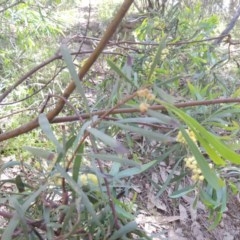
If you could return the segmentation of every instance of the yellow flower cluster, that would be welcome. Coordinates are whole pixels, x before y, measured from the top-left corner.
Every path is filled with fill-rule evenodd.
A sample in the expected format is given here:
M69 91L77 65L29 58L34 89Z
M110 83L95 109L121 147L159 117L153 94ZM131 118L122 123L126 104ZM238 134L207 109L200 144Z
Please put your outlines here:
M155 95L151 93L148 89L142 89L137 91L137 96L143 98L144 98L149 101L153 101L155 99ZM142 102L141 104L140 102L139 108L141 113L145 113L148 109L149 108L149 104L145 103L147 102Z
M161 56L161 60L163 60L168 56L169 52L169 50L165 48L166 49L163 49Z
M176 136L176 141L184 144L187 144L185 138L183 136L181 131L179 131L177 137ZM187 129L185 130L193 142L197 143L197 139L193 131L189 129Z
M192 156L193 157L188 157L184 159L186 167L188 167L192 172L192 177L191 177L193 181L197 182L198 181L203 181L204 179L204 175L203 177L202 172L197 163L196 159Z
M190 157L188 157L184 159L185 163L185 166L191 170L192 172L192 177L191 177L193 181L197 182L198 181L203 181L204 179L204 175L203 177L202 172L197 163L196 159L192 156ZM212 169L213 168L213 164L211 163L209 163L209 167Z
M88 174L81 174L80 177L80 181L83 187L84 186L89 186L87 185L91 184L95 186L98 186L98 179L96 175L91 173L86 173Z
M148 104L144 102L142 102L141 104L140 102L139 108L141 113L145 113L148 109L149 108L149 104Z
M154 100L155 99L155 95L150 92L146 87L145 89L141 89L137 91L137 96L140 97L145 98L150 101Z

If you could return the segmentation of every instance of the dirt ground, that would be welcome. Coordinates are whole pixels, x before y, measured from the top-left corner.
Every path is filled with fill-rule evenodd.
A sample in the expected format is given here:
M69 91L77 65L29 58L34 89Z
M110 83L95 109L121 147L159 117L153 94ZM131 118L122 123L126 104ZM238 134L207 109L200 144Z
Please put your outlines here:
M136 183L136 187L139 192L137 202L140 209L139 214L136 220L140 227L151 236L153 240L169 239L170 240L236 240L240 239L240 202L239 195L235 196L230 196L227 206L227 211L223 214L223 218L218 227L211 231L208 230L212 222L209 219L208 211L206 209L204 205L199 201L196 208L191 207L195 198L186 196L176 200L169 198L167 193L163 193L160 197L156 197L157 193L155 192L154 188L146 177L142 177L138 177L133 181ZM156 183L162 182L162 180L158 170L157 172L151 170L152 172L145 175L152 175L152 180ZM160 167L162 171L164 169Z

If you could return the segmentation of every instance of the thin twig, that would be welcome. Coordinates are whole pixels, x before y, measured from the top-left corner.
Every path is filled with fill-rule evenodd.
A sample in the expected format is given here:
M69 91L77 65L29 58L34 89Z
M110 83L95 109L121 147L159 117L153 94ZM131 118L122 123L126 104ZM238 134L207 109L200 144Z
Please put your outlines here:
M184 108L188 107L213 105L227 103L240 103L240 98L221 98L212 100L197 101L193 101L180 103L174 104L175 107L180 108ZM78 115L83 119L88 119L92 116L103 116L100 118L106 117L110 115L118 114L131 113L140 112L139 108L118 108L113 110L108 114L105 114L110 111L108 110L102 110L93 112L90 114L83 113ZM51 122L54 123L59 123L76 121L78 120L78 116L68 116L64 117L57 117ZM166 110L165 106L159 105L151 105L148 109L155 110Z

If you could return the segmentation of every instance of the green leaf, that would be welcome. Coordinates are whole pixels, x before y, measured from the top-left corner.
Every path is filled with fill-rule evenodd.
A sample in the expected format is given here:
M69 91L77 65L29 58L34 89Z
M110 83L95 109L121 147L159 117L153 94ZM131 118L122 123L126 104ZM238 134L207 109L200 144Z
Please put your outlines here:
M206 151L214 162L219 165L225 165L227 160L228 161L229 161L236 164L240 164L240 155L235 152L228 147L220 141L217 137L210 133L203 127L194 119L187 114L185 113L181 110L167 103L161 101L162 104L168 109L173 112L185 122L194 133L201 144L202 144Z
M15 183L17 187L17 188L20 193L25 191L25 186L22 180L20 175L17 175L15 179Z
M156 66L158 65L161 60L161 54L163 50L166 46L166 36L164 36L161 41L159 45L155 56L152 64L150 68L149 75L148 73L147 83L151 82L151 78Z
M200 168L204 177L211 186L217 190L224 186L224 182L219 178L217 177L215 172L211 169L210 168L206 160L201 153L195 143L189 136L186 131L182 128L181 127L181 131L186 141Z
M79 183L78 185L67 173L59 164L56 164L56 170L60 173L63 178L65 178L70 186L75 192L81 200L81 201L88 211L88 212L92 217L94 222L100 225L100 223L97 216L96 211L95 211L93 206L91 202L90 201L87 196L81 188Z
M81 95L82 98L84 102L84 104L87 110L87 112L90 112L90 110L88 106L88 101L85 95L84 88L81 82L82 79L79 79L79 77L75 69L75 67L73 63L72 58L69 51L65 46L61 46L60 49L60 51L65 62L72 78L75 84L78 91Z
M33 147L26 146L22 148L28 151L35 156L41 158L48 160L49 160L53 159L54 155L55 154L51 151L44 149Z
M127 151L127 149L119 142L115 139L108 135L94 128L88 128L87 131L91 133L94 136L99 139L104 143L109 146L113 148L119 153L126 153Z
M169 175L167 179L162 186L160 190L157 194L156 197L160 197L160 195L164 192L171 181L172 178L175 172L175 171L177 168L179 164L182 160L182 158L180 158L177 162Z
M213 221L213 225L212 223L208 229L210 231L214 230L220 223L222 219L222 213L221 212L217 212L215 218L214 223Z
M158 95L160 98L161 99L169 103L173 103L172 104L176 102L176 98L166 92L162 89L156 86L154 86L154 90L158 93Z
M78 150L78 151L74 160L72 172L72 177L75 182L78 182L78 178L79 174L82 161L82 156L84 148L84 144L82 144Z
M85 131L90 125L91 127L92 121L88 121L84 123L77 135L72 145L73 151L76 151L79 143L84 134Z
M163 122L159 119L154 117L137 117L135 118L127 118L121 119L116 122L120 123L161 123ZM165 116L167 115L161 114ZM168 121L170 119L169 117ZM154 110L153 112L155 112Z
M113 70L121 77L127 82L132 85L133 85L138 88L134 82L135 81L133 81L127 77L117 65L109 59L107 61L108 64L111 68Z
M77 89L82 96L85 96L84 89L82 85L78 75L75 69L75 67L73 63L72 58L69 51L66 46L61 46L60 49L60 51L65 62L72 78L77 88Z
M57 149L58 154L59 153L63 153L63 149L62 147L55 136L53 132L50 124L45 114L43 112L41 115L40 113L38 120L39 120L39 124L41 128L51 142L53 142Z
M133 215L120 206L120 203L117 203L117 201L115 201L115 208L118 215L123 219L133 220L134 219L134 215Z
M121 165L119 162L113 162L111 165L111 170L110 168L109 175L110 175L114 176L119 173Z
M195 185L191 185L193 186L189 186L176 191L172 193L169 197L172 198L177 198L181 197L194 190L195 190Z
M153 132L152 130L148 130L130 125L126 125L116 122L111 122L113 121L109 122L106 124L113 125L114 125L122 129L127 130L133 132L135 132L142 136L146 137L150 139L154 139L163 142L175 142L175 139L157 132Z
M131 166L140 167L139 163L137 163L132 160L130 160L121 156L110 154L97 154L87 153L87 156L92 157L90 158L100 159L104 161L109 161L121 163L122 166Z
M213 199L212 198L209 194L204 191L206 190L200 190L200 198L201 200L204 204L205 205L209 208L212 209L217 209L215 208L219 207L219 203Z
M120 227L120 229L113 233L113 234L109 239L109 240L113 240L122 239L122 237L123 237L128 233L132 232L137 229L137 225L136 222L130 222L125 225Z
M113 177L117 179L118 179L126 177L130 177L144 172L148 170L158 162L155 160L153 161L152 161L148 163L141 165L140 169L139 167L137 167L129 168L121 171Z
M158 119L160 122L161 123L165 124L179 127L180 125L180 124L177 120L172 118L172 117L169 116L160 112L149 109L148 109L147 113L151 116Z
M21 167L22 163L18 161L10 161L5 163L1 166L0 173L2 173L6 168L10 168L18 165L20 165Z
M233 182L232 181L228 181L228 183L230 187L233 194L234 195L238 194L239 192L238 186Z
M19 223L19 217L18 212L15 212L12 217L5 229L1 237L2 239L7 240L12 240L12 235L14 232ZM24 214L26 211L39 195L46 189L46 185L43 185L39 187L39 189L35 192L33 192L21 206L21 214Z
M43 206L43 216L44 222L46 225L46 239L53 239L54 237L54 233L53 229L51 225L51 222L50 218L51 210L48 206Z
M21 224L21 226L23 229L23 230L25 237L28 233L28 226L25 216L25 212L23 208L21 203L18 202L17 198L13 197L10 200L10 205L16 210L16 214L18 215L19 220Z

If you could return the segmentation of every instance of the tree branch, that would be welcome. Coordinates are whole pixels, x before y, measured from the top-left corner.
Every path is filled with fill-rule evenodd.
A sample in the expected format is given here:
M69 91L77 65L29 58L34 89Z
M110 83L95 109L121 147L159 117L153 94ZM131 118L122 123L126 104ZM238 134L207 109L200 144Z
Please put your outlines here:
M214 43L215 45L220 43L226 35L228 35L235 25L240 15L240 5L239 5L236 12L232 18L230 22L227 26L223 31L220 36L220 38L216 39Z
M87 60L79 72L79 79L81 80L99 56L108 42L109 41L124 17L134 0L124 0L124 1L113 20L108 27L105 32L101 40L94 51ZM34 120L11 131L0 134L0 142L17 136L21 134L26 133L38 127L39 126L38 119L39 118L35 118ZM51 111L47 113L47 117L50 122L51 122L53 118L59 114L64 106L65 102L62 98L61 100L60 98L54 109ZM64 99L68 99L68 98L74 90L75 89L75 85L74 81L71 81L64 91L62 95Z
M174 106L178 108L184 108L188 107L213 105L217 104L228 103L240 103L240 98L220 98L220 99L197 101L186 102L175 104ZM89 114L85 113L73 116L61 117L57 117L53 119L52 123L62 123L66 122L79 121L79 117L81 119L87 119L93 116L102 116L107 117L105 114L110 110L99 110L101 111L92 112ZM131 113L140 112L139 108L119 108L111 111L111 115L127 113ZM165 110L165 107L161 105L153 105L149 107L149 109L154 110Z

